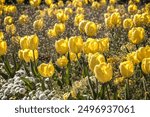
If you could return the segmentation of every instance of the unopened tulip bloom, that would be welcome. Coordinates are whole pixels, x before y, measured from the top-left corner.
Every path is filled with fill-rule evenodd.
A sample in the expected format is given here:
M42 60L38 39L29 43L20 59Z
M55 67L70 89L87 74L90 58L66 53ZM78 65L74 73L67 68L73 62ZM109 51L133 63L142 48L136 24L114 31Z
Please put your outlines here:
M29 1L31 6L36 7L40 5L41 1L42 0L31 0Z
M29 49L29 39L28 38L30 37L27 36L25 36L21 38L20 41L20 45L21 49Z
M0 41L0 56L3 55L5 55L7 52L7 45L6 41Z
M44 25L44 20L42 18L33 22L33 26L34 30L40 31L40 29L41 31Z
M67 66L68 62L68 60L65 56L61 56L63 57L58 58L56 62L56 63L59 67L63 67Z
M37 35L35 34L33 35L31 35L28 39L29 48L32 50L34 50L38 48L39 43L39 39Z
M19 18L18 22L22 25L23 25L29 22L29 18L28 15L21 15Z

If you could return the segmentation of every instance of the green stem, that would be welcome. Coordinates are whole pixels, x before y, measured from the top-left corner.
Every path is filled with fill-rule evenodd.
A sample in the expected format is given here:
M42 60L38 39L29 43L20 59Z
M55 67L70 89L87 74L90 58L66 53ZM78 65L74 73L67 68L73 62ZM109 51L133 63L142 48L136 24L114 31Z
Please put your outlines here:
M110 96L108 88L108 85L106 85L107 97L110 101Z
M93 88L92 85L91 81L88 76L88 84L92 95L93 99L96 99L95 93Z
M129 100L130 99L129 92L129 79L126 79L126 83L125 87L126 91L126 99Z
M101 91L101 98L102 100L105 99L105 94L106 84L102 84Z

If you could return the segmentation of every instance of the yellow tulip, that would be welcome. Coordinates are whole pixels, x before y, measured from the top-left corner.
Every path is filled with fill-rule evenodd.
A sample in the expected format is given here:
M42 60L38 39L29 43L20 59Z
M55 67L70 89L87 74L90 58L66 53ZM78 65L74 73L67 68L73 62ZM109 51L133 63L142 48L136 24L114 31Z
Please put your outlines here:
M146 13L143 13L142 16L143 24L147 26L149 26L150 22L150 14Z
M133 18L133 22L135 26L142 26L143 22L143 19L141 14L135 14Z
M38 51L36 50L24 49L23 52L23 59L24 59L26 63L32 61L34 61L34 59L37 60L38 58Z
M85 48L85 51L84 51L87 54L87 53L93 53L93 54L95 53L98 52L99 49L99 44L98 41L96 39L88 38L86 43L84 44L84 47L87 47L87 48ZM86 50L86 49L88 49ZM86 46L85 46L86 45ZM87 51L87 52L86 52ZM89 52L88 52L89 51Z
M130 14L134 14L137 13L138 8L137 7L135 4L132 4L128 6L128 11Z
M119 12L114 12L110 17L111 24L114 26L118 26L117 27L121 25L121 17Z
M0 40L1 42L4 38L4 36L3 32L0 31Z
M124 20L123 23L123 28L125 29L129 29L133 27L133 23L132 19L128 18Z
M54 30L56 33L58 35L64 32L65 30L65 24L61 23L57 24L57 22L54 26Z
M14 35L16 32L16 26L13 24L9 25L6 25L6 32L9 34Z
M97 34L98 28L97 30L97 25L93 22L90 22L86 23L85 27L85 31L86 35L91 36L96 36Z
M78 28L81 33L85 33L85 27L88 22L87 20L83 20L79 23L79 27Z
M28 40L29 48L29 49L34 50L38 48L39 43L39 39L37 35L35 34L33 35L32 35L28 38L29 42Z
M140 27L135 27L137 28L132 28L128 33L128 37L130 41L134 44L138 44L142 42L143 41L145 36L145 32L144 28Z
M66 92L68 93L66 93L63 95L63 99L66 100L69 98L70 94L71 93Z
M85 11L84 8L80 7L78 7L75 12L77 14L84 14Z
M21 60L25 59L23 57L23 53L24 51L23 50L19 50L18 52L18 56L20 60Z
M79 57L80 59L81 56L81 52L80 54L79 52L77 56L75 53L69 52L69 56L71 61L77 61ZM76 57L78 56L78 58Z
M59 2L57 3L59 7L64 7L64 4L62 0L59 0L61 1L57 1Z
M109 13L113 13L115 10L114 6L112 5L111 5L107 7L107 12Z
M99 82L104 83L109 82L112 78L113 74L113 70L111 64L107 63L109 64L105 63L101 63L97 65L96 65L94 69L94 72L95 76Z
M28 23L29 22L29 18L28 15L21 15L19 18L18 22L23 25L24 24Z
M41 4L41 0L29 0L30 5L34 7L36 7L40 5Z
M73 11L71 8L65 8L64 11L64 13L68 15L72 15Z
M66 67L68 63L68 59L64 56L61 56L63 57L58 58L56 62L56 64L60 67Z
M18 4L20 4L24 3L24 0L16 0Z
M57 35L55 31L56 30L50 29L47 31L47 35L50 39L52 37L56 37Z
M105 17L105 25L108 29L113 27L113 25L111 21L111 17L107 17L106 19Z
M141 47L136 51L136 55L139 61L142 62L143 59L146 58L150 58L150 46L145 46L147 47Z
M69 18L69 16L62 12L63 13L59 12L61 13L57 13L56 16L59 22L63 23L67 21Z
M28 38L30 37L27 36L25 36L21 38L20 41L20 45L21 49L29 49L29 42Z
M52 3L53 5L53 0L45 0L45 2L49 7Z
M82 5L82 1L77 0L73 0L72 5L75 7L82 7L83 3Z
M41 76L45 77L49 77L53 76L53 75L55 71L55 69L52 63L51 62L47 64L46 63L42 63L42 64L37 67L39 68L37 68L39 73L40 73Z
M0 56L3 55L5 55L7 52L7 45L6 41L0 41Z
M109 0L109 3L113 5L114 4L118 1L116 0Z
M133 53L128 53L127 55L127 59L128 61L132 61L134 63L132 64L136 64L140 63L140 62L137 57L136 54L136 52L131 52Z
M6 16L4 19L4 25L9 25L13 23L13 18L10 16Z
M69 44L68 42L69 48L69 50L74 53L76 54L81 52L82 50L83 44L83 40L81 36L73 36L75 37L70 37L69 40Z
M5 0L0 0L0 4L4 4L5 2Z
M34 30L40 31L40 29L41 31L44 25L44 21L43 18L40 19L33 22L33 26Z
M128 78L132 76L133 76L134 72L134 64L130 61L126 61L121 63L120 63L119 67L121 75L126 78Z
M102 54L103 53L109 50L109 38L103 38L99 40L98 39L99 46L99 50Z
M150 74L150 58L146 58L142 60L142 64L141 65L142 71L146 74Z
M88 60L89 67L91 71L94 71L95 66L101 63L105 62L105 58L102 54L96 53L94 55L93 53L90 57L89 55L90 58Z
M57 53L62 54L66 54L68 51L69 50L68 45L68 39L61 39L55 42L55 48Z
M100 7L100 3L96 1L93 2L91 7L95 10L98 10Z
M102 6L106 6L107 2L106 0L101 0L100 3Z
M82 14L77 14L75 17L74 21L74 25L77 26L78 26L81 21L84 20L84 15Z

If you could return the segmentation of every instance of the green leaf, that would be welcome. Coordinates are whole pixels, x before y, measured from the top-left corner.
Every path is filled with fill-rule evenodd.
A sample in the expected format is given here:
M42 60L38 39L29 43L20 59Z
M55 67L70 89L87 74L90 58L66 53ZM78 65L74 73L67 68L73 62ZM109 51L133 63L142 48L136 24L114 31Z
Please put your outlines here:
M6 74L0 71L0 75L6 80L9 79L9 76Z
M24 77L19 78L24 82L29 91L31 91L35 89L35 84L28 79L27 79Z

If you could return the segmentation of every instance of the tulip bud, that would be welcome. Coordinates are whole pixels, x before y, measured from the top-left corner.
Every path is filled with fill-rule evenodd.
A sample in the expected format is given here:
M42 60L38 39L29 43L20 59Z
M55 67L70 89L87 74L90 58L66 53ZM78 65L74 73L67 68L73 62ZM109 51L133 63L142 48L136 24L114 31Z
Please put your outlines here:
M56 64L60 67L66 67L68 63L68 59L64 56L62 56L62 57L57 59Z
M38 36L35 34L36 35L31 35L28 40L29 41L28 45L29 43L29 48L32 50L34 50L38 48L39 40Z
M34 7L36 7L40 5L41 4L41 0L29 0L30 5Z
M29 49L29 39L28 38L30 37L27 36L25 36L21 38L20 41L20 45L21 49Z
M0 41L0 56L3 55L5 55L7 52L7 45L6 41Z

